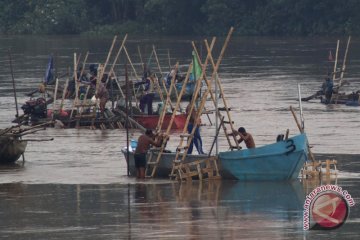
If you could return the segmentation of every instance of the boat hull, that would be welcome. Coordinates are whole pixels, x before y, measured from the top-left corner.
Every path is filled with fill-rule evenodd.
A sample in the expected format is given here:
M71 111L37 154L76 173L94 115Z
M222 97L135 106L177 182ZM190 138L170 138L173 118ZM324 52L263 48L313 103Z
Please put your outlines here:
M144 127L148 129L155 129L161 116L157 115L136 115L132 117L140 124ZM187 116L186 114L179 114L175 116L171 129L182 129L184 128ZM170 123L170 122L172 115L165 115L162 126L162 129L167 129L167 128Z
M273 144L263 146L258 148L234 151L223 152L219 153L220 165L220 173L223 178L251 181L274 181L289 180L298 178L300 170L307 159L308 150L307 147L307 139L305 134L301 134L284 141L277 142Z
M163 178L168 178L170 174L172 169L172 165L173 161L175 158L176 153L163 153L156 172L156 177ZM129 160L127 161L129 168L129 172L131 176L136 176L136 171L134 157L134 153L131 149L129 152ZM185 159L185 163L190 162L201 159L205 159L209 157L206 155L192 155L188 154ZM150 158L152 153L154 155L152 159L156 159L157 155L158 157L158 152L155 152L151 153L150 150L147 155L147 162ZM127 149L125 148L121 150L124 155L126 160L128 159L127 153Z
M20 157L25 151L27 145L27 141L21 141L17 139L13 139L13 137L4 136L0 136L0 162L1 164L5 164L12 163L18 160Z

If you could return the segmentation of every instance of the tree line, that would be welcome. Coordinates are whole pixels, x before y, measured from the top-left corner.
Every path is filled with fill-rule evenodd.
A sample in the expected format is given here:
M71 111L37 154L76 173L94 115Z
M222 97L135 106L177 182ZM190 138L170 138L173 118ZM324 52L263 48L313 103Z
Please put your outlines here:
M356 35L360 33L360 1L356 0L256 0L100 0L1 0L0 5L0 33L5 34L115 34L123 32L139 34L184 35L225 34L232 25L236 30L236 34L244 35L275 36L303 36L326 35Z

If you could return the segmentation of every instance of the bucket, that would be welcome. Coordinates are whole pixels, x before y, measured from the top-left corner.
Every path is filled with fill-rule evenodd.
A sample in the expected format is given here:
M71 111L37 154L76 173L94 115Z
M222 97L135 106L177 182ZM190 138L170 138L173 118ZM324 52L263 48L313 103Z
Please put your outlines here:
M137 141L132 139L130 142L130 144L131 148L135 150L137 146Z

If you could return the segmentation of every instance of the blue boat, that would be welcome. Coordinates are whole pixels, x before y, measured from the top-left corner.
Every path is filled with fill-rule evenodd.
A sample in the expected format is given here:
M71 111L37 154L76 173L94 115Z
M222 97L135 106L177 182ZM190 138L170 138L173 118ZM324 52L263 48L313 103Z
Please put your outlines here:
M219 155L221 174L222 178L228 179L232 179L256 181L269 181L290 180L298 178L301 169L307 159L308 152L307 143L308 145L306 134L300 134L292 138L256 148L234 151L220 152Z

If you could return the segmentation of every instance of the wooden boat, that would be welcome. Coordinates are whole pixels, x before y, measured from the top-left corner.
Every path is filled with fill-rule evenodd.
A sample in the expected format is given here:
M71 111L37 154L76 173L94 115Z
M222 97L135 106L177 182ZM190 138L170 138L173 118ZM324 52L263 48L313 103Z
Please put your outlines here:
M358 92L355 92L348 94L343 93L338 95L337 100L335 96L331 101L332 102L327 101L325 97L321 96L320 98L320 102L324 104L343 104L349 106L359 106L359 95L360 91L356 91Z
M160 162L157 169L156 176L160 178L168 178L171 172L172 168L173 161L175 158L176 153L174 152L165 152L163 153L162 153ZM136 171L134 159L134 153L132 148L129 149L129 158L127 161L127 148L124 148L121 150L125 157L125 158L129 165L129 171L131 176L136 176ZM205 159L208 158L208 155L194 155L188 154L185 159L185 163L190 162L201 159ZM153 159L157 157L159 152L155 151L149 151L147 155L147 159L151 159L151 154L155 154L152 157Z
M296 179L299 175L300 170L307 159L308 150L307 145L307 139L305 134L301 134L286 140L263 146L257 148L234 151L221 152L219 155L220 171L222 178L230 179L263 181L282 180L287 180Z
M160 116L158 115L134 115L133 118L134 119L141 125L145 128L150 129L155 129L157 126ZM187 115L185 114L179 114L175 116L173 124L171 128L172 129L182 129L184 128L187 117ZM164 116L164 121L162 125L162 129L166 129L168 126L170 122L172 115L168 114Z
M283 141L282 141L252 149L248 149L236 151L221 152L219 155L219 168L222 179L254 181L277 181L290 180L298 178L300 170L307 159L308 150L307 147L307 139L305 134L301 134ZM169 152L167 153L163 153L157 171L157 177L168 177L171 172L172 167L172 163L175 158L176 153ZM134 153L130 147L129 156L129 166L130 174L135 176ZM208 158L208 155L192 155L188 154L186 158L185 163ZM125 147L122 152L127 160L127 150ZM149 152L146 159L150 159L150 154L157 154L157 152Z
M24 153L27 145L27 141L21 140L18 138L11 135L5 135L7 134L0 136L0 163L5 164L12 163L18 160L20 156Z

